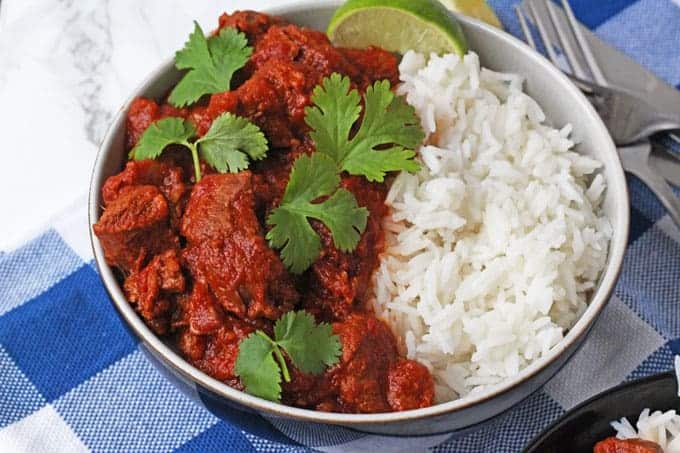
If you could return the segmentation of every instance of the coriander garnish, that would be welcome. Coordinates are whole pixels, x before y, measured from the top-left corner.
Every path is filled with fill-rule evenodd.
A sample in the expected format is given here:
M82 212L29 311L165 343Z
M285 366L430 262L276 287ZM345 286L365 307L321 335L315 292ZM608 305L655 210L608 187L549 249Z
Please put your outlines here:
M266 138L259 128L245 119L229 113L224 113L215 119L207 133L203 137L190 141L196 134L196 130L190 122L181 118L168 118L162 119L150 125L143 134L138 143L130 153L130 157L137 160L157 158L169 145L183 145L191 151L194 166L196 181L201 181L199 156L219 172L223 173L230 172L234 173L249 167L249 160L259 160L264 158L268 148Z
M304 154L295 161L280 205L272 211L266 222L273 227L267 234L270 245L275 248L281 248L281 257L285 265L294 273L300 273L307 269L318 257L321 249L321 240L309 223L309 218L314 218L322 222L331 232L334 244L339 250L350 251L355 248L366 225L369 210L358 206L354 195L345 189L339 189L340 179L335 163L327 156L318 151L310 156ZM328 197L325 201L314 203L319 197Z
M175 66L180 70L185 69L189 70L171 92L168 101L176 107L181 107L194 103L204 95L229 91L232 77L234 73L245 65L253 50L248 45L247 37L233 28L223 28L218 35L207 38L196 21L195 27L183 49L177 52L175 58Z
M414 109L391 91L389 81L385 80L376 82L367 89L364 97L365 105L363 118L356 134L350 138L350 134L361 113L361 99L357 90L350 90L350 79L334 73L315 88L312 98L315 105L306 109L305 121L312 129L310 135L316 145L317 150L331 157L336 163L340 171L346 171L353 175L363 175L370 181L383 182L386 172L403 170L414 173L420 169L419 164L413 160L416 154L414 150L424 139L424 133Z
M369 211L359 207L352 193L344 189L338 190L341 172L364 176L370 181L382 182L387 172L400 170L415 172L421 168L416 161L414 148L422 142L424 133L413 108L391 91L389 80L378 81L368 88L364 100L365 107L363 118L356 134L350 137L362 111L361 98L357 90L350 90L350 79L334 73L315 88L312 98L314 105L306 109L305 121L312 129L310 135L318 149L311 157L303 156L296 160L280 206L272 211L266 222L273 227L266 236L272 248L281 248L282 261L294 273L302 273L318 258L321 248L321 240L307 220L311 217L322 222L331 232L335 247L346 252L354 251L366 226ZM312 203L316 198L331 196L322 203Z
M313 316L305 311L285 313L274 325L274 340L261 330L252 333L241 342L235 366L235 374L239 377L247 392L260 397L279 402L281 395L281 377L286 382L290 382L291 378L283 352L287 354L293 365L302 372L317 375L323 373L326 367L337 363L341 354L341 344L338 336L333 334L330 324L324 323L316 324Z

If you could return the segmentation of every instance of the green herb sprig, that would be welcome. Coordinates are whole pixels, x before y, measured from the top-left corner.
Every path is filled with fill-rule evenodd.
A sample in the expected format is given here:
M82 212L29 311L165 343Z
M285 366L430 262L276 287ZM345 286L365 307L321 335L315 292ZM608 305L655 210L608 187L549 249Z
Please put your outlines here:
M274 335L273 339L261 330L252 333L241 342L234 370L248 393L273 401L280 401L282 376L285 382L291 382L290 372L283 353L285 352L294 366L302 372L315 375L323 373L326 368L338 362L341 354L341 345L339 337L333 334L330 324L324 323L316 324L314 317L305 311L285 313L274 325Z
M177 107L184 107L197 101L204 95L229 91L232 77L235 72L245 66L252 52L245 35L233 28L224 28L217 35L206 38L199 24L195 21L195 27L183 49L177 52L175 58L175 65L179 70L189 70L172 91L168 99L170 103Z
M190 122L181 118L167 118L157 121L149 126L142 135L138 143L130 152L130 157L137 160L158 158L169 145L182 145L190 150L194 166L195 176L197 182L201 180L199 156L220 173L230 172L234 173L248 168L250 160L260 160L265 157L268 149L267 141L262 131L256 125L251 123L246 119L227 112L216 118L205 135L195 140L196 130Z
M394 95L387 80L377 82L368 88L364 97L364 112L361 124L356 126L362 111L361 98L357 90L350 90L350 79L334 73L314 89L312 100L314 105L306 109L305 121L312 129L311 136L318 150L311 156L302 156L295 161L281 204L267 217L267 222L272 228L267 235L271 247L280 249L283 262L294 273L302 273L318 258L321 248L321 239L309 223L309 218L321 221L331 232L335 247L348 253L355 249L367 224L368 210L359 207L353 193L340 188L340 174L345 171L353 175L363 175L370 181L382 182L387 172L403 170L416 173L421 167L414 159L415 149L423 140L424 134L414 110L400 97ZM324 202L315 202L319 197L328 197ZM353 137L350 132L358 128Z
M412 159L416 156L415 148L423 141L425 136L415 111L403 98L395 95L391 90L389 80L377 81L367 89L364 98L364 114L357 132L350 138L350 133L359 119L361 111L361 97L356 89L350 90L350 79L334 73L314 89L312 99L314 105L306 109L305 121L312 129L310 135L316 144L317 150L331 157L337 165L339 170L354 175L363 175L370 181L383 182L386 172L399 171L417 172L420 168L419 163Z
M311 218L321 221L331 232L335 246L342 251L350 251L355 248L367 224L368 210L364 207L359 207L353 194L345 189L339 189L340 179L335 163L323 153L316 152L310 156L304 154L295 161L280 205L271 212L266 221L272 227L266 236L272 247L281 248L280 254L285 265L294 273L300 273L307 269L317 258L321 249L321 240L307 220ZM314 203L319 197L328 197L325 201Z

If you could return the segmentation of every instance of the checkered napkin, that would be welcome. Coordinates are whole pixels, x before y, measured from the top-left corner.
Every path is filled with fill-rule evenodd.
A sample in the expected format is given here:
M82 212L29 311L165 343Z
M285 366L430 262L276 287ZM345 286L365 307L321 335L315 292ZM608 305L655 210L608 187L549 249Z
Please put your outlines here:
M14 252L0 254L0 452L157 451L351 451L381 450L396 451L515 452L572 406L590 396L623 381L671 369L673 354L680 354L680 231L676 229L654 196L633 177L628 180L632 203L631 236L622 274L613 297L584 346L546 387L480 430L462 437L445 435L422 438L393 438L369 435L337 427L303 424L253 416L240 416L237 426L218 417L197 397L182 393L148 361L135 339L125 329L113 310L95 269L89 245L84 197L40 235ZM680 7L669 0L617 0L598 2L571 0L578 16L592 29L676 86L680 81ZM493 4L509 31L520 35L509 1L496 0Z

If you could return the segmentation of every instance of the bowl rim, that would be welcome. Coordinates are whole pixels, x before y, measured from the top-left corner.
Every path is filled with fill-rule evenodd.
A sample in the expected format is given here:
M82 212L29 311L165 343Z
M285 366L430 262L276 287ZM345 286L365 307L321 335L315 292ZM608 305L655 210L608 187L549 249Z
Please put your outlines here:
M147 348L166 365L186 379L220 396L258 411L262 411L277 416L304 421L350 426L356 426L404 422L457 412L474 407L507 393L545 370L587 334L613 293L615 285L622 268L629 230L629 197L624 173L614 144L604 124L590 103L572 82L543 56L509 33L467 16L455 15L460 22L472 27L481 28L495 38L504 41L544 70L548 71L562 88L579 103L580 111L608 142L608 149L602 152L612 154L617 165L612 170L612 181L608 181L608 190L615 190L615 203L621 211L617 225L611 225L614 233L610 241L606 267L584 313L560 342L547 355L535 361L515 376L489 390L474 396L441 403L425 408L396 412L361 414L349 414L317 411L289 406L263 399L233 388L204 373L192 365L166 344L149 329L127 301L111 269L105 262L101 245L92 228L99 216L100 206L96 203L102 186L98 183L104 170L105 162L114 137L113 133L125 119L125 115L132 100L141 92L145 91L175 66L171 57L146 77L126 101L113 119L98 151L91 177L88 204L88 224L90 240L98 271L113 304L127 325ZM286 5L262 9L265 13L275 15L300 13L310 9L337 7L342 4L343 0L297 0Z

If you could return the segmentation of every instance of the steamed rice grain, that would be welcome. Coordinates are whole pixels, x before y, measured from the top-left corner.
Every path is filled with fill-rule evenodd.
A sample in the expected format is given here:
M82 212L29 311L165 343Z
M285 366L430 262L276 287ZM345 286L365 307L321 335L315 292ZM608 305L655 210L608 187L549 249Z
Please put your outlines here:
M400 65L401 84L399 91L416 110L429 137L417 153L423 169L417 174L402 173L394 180L386 200L392 211L386 220L387 248L375 277L375 313L387 321L402 340L406 355L428 366L436 381L436 399L441 402L483 391L515 375L532 362L548 354L585 310L587 299L605 265L611 228L599 207L606 189L598 161L572 151L571 126L555 129L544 124L545 116L539 105L522 91L522 79L517 75L497 73L480 67L478 56L470 51L462 60L456 55L429 56L408 52Z

